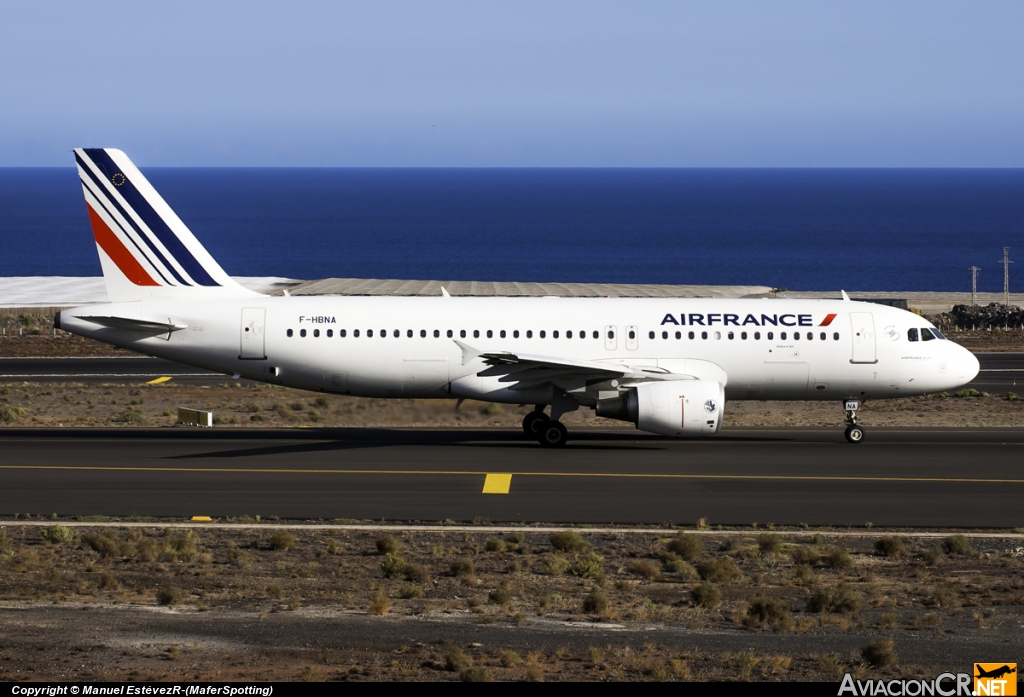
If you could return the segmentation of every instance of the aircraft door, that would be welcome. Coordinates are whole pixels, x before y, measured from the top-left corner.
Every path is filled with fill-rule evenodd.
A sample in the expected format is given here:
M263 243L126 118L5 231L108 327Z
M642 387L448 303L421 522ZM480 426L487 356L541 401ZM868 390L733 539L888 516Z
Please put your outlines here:
M875 332L872 313L862 312L850 312L851 323L852 351L851 363L865 363L870 364L877 363Z
M636 350L638 346L638 328L634 325L628 325L626 328L626 348L629 350Z
M616 327L609 325L604 328L605 334L605 346L606 350L612 351L616 350L617 344L617 340L616 336L617 332Z
M240 358L244 360L265 360L265 308L243 308L241 317L240 348Z

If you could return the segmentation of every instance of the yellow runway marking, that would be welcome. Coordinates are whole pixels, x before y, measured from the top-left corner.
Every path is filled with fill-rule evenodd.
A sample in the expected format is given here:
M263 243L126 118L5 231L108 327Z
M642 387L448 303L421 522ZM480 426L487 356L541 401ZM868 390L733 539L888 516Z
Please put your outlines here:
M486 475L482 491L483 494L507 494L509 493L512 476L511 474L498 474L490 473Z
M164 377L159 377L146 383L148 385L158 385L169 381L173 378L169 376L162 376Z
M190 521L199 522L211 522L212 518L208 516L192 516Z
M901 477L897 476L881 477L842 475L765 475L678 473L603 473L581 472L521 471L498 475L510 477L517 476L583 478L604 478L670 480L731 480L766 481L874 482L943 483L974 484L987 483L1004 484L1024 484L1024 479L928 477ZM142 467L47 465L0 465L0 470L24 470L142 472L269 474L380 475L431 476L487 476L493 474L485 471L435 470L328 469L238 468L168 467Z

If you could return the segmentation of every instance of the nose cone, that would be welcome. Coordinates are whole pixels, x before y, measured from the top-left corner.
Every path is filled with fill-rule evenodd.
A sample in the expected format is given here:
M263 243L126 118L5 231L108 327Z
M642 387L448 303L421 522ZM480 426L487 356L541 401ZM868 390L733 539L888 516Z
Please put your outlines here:
M958 354L953 364L956 371L957 379L957 386L965 385L973 380L978 374L980 370L980 364L976 356L968 350L962 347L957 346Z

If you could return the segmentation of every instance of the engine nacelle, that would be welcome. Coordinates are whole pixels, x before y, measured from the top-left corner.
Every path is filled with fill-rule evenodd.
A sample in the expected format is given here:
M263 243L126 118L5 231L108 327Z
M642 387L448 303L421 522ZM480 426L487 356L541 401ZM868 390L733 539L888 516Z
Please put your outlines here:
M724 407L724 386L720 382L708 380L673 380L645 383L630 388L619 398L598 401L595 412L599 416L633 422L638 429L659 434L673 436L704 436L716 434L720 429Z

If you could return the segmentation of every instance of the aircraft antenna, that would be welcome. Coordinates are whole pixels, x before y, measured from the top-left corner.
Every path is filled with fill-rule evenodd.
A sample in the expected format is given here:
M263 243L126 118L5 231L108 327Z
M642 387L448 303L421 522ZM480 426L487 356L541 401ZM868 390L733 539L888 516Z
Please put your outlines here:
M973 266L968 269L971 273L972 279L971 304L972 308L977 306L977 275L981 267Z

